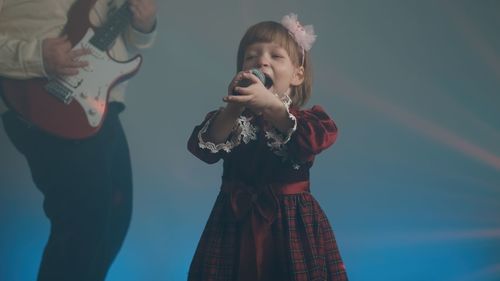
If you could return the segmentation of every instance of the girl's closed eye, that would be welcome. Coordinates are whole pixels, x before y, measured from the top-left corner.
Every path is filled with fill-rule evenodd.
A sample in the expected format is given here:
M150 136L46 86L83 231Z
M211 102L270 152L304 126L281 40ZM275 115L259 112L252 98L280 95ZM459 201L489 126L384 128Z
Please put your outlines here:
M280 48L278 48L276 49L271 52L271 56L274 58L286 58L287 56L287 55L286 51Z
M250 52L246 54L244 59L246 60L250 60L256 58L257 56L258 55L254 52Z

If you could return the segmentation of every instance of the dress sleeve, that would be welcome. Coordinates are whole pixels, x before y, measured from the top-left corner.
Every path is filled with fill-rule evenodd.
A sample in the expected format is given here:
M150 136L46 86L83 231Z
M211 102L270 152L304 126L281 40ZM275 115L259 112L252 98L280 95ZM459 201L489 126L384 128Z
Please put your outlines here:
M202 123L195 127L188 141L188 150L194 155L204 162L211 164L217 162L225 155L231 152L233 148L243 143L247 143L257 139L257 128L250 123L249 119L244 116L240 116L234 126L227 140L223 143L216 144L207 140L206 138L206 134L212 121L222 109L215 111L209 112Z
M305 163L313 160L315 155L316 155L333 144L336 139L338 130L336 125L332 119L327 114L322 107L317 105L307 110L299 110L292 108L290 110L291 114L295 116L297 121L296 129L287 144L287 150L290 157L299 163Z

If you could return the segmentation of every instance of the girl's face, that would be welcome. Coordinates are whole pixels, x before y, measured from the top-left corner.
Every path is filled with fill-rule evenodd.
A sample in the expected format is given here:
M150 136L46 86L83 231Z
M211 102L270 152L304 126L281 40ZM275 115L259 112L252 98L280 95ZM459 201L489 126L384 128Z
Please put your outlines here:
M260 42L249 45L245 51L242 69L247 70L254 68L261 70L265 74L267 78L272 80L273 84L269 91L281 95L289 92L290 87L300 85L304 79L304 70L302 66L298 67L293 64L286 50L277 44L273 43Z

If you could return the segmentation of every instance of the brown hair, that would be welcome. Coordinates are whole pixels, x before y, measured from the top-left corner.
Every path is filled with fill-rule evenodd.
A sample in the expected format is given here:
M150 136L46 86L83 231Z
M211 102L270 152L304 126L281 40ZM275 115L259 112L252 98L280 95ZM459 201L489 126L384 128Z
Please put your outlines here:
M277 44L284 48L290 57L293 64L298 67L302 65L304 68L304 80L302 84L297 86L291 86L291 91L290 96L293 106L301 107L305 104L311 95L312 79L312 73L308 51L303 53L303 50L284 26L279 23L271 21L264 21L249 27L240 42L237 55L237 70L238 72L242 70L245 52L248 47L249 46L255 43L266 42L272 42ZM306 56L303 59L303 54Z

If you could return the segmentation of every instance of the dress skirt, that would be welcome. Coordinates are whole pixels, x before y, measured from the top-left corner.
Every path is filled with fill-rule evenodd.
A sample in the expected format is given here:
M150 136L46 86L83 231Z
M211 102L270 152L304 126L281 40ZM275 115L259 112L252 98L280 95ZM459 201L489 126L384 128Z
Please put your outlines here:
M272 279L254 280L258 281L341 281L348 280L330 223L317 202L309 192L290 195L278 195L279 207L276 218L271 226L273 244L278 253L271 262L275 271ZM232 219L230 197L228 193L221 192L218 196L202 235L189 270L188 281L226 281L241 280L238 273L239 267L240 251L241 223Z

